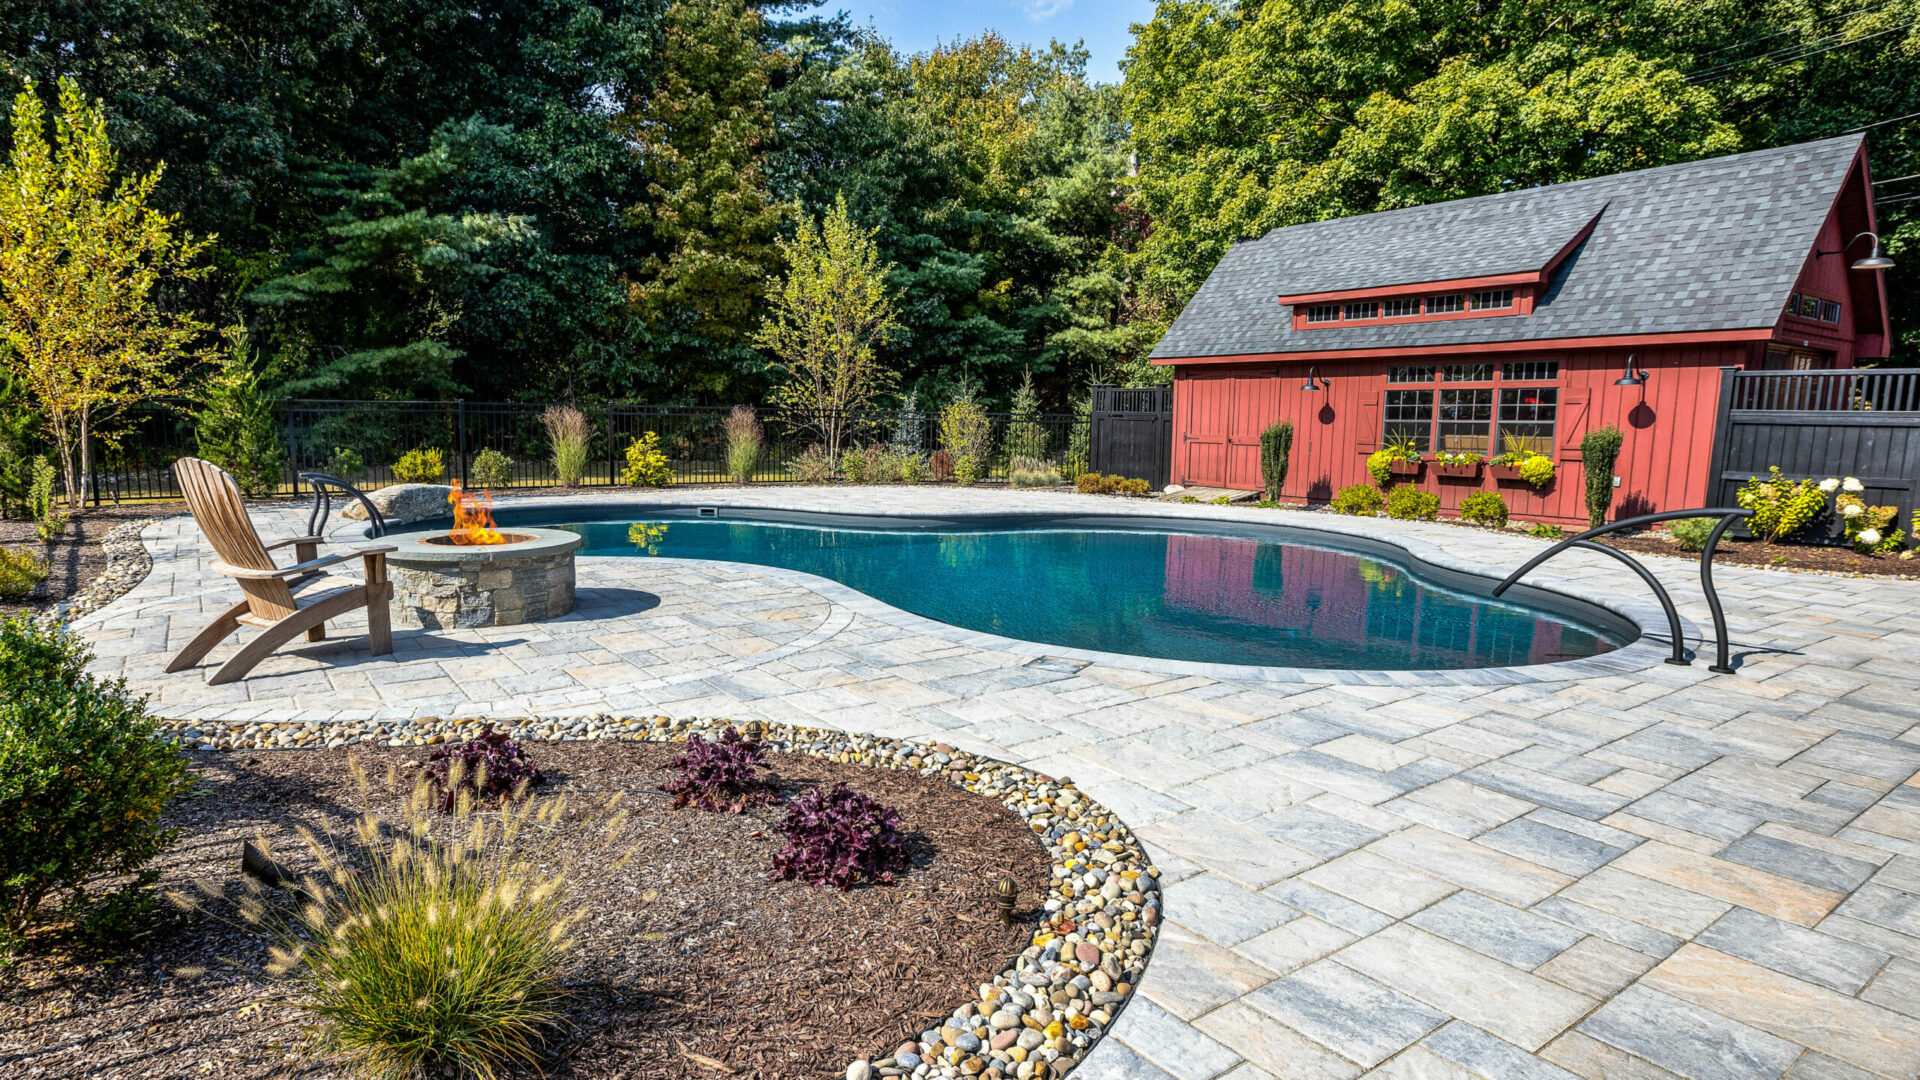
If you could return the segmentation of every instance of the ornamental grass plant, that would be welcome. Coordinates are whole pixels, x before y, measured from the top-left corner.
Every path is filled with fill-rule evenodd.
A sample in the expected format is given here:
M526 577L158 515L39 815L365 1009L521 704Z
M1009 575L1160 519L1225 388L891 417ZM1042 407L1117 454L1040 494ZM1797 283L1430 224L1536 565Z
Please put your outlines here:
M308 1049L369 1080L410 1080L432 1076L492 1078L541 1065L544 1039L564 1024L562 977L570 964L571 932L584 913L569 897L567 869L573 850L605 851L620 844L629 823L613 797L580 814L563 798L523 798L488 813L463 793L451 815L438 813L440 792L423 782L395 806L391 823L374 812L359 817L345 838L303 830L304 852L317 867L284 893L250 880L238 903L238 921L270 936L268 975L286 980L290 1005L305 1019ZM181 908L198 908L224 896L213 883L199 882L197 897L175 892L168 897ZM364 792L369 786L356 761L353 774ZM597 833L589 844L577 843L582 829ZM255 841L272 858L264 838ZM614 864L624 867L631 849Z
M735 406L725 419L724 426L727 442L727 464L729 477L739 484L750 483L759 461L764 440L764 428L753 407L745 404Z
M570 406L550 405L543 412L541 418L549 439L552 463L559 485L567 487L579 486L584 478L592 441L592 427L587 417L578 409Z

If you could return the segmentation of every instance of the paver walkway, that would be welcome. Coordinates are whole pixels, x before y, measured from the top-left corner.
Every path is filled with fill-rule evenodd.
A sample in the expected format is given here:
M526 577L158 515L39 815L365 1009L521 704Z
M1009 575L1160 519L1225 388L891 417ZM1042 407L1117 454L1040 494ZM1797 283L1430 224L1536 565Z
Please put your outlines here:
M210 689L196 672L162 676L158 667L229 595L192 526L178 518L148 528L155 572L133 593L81 623L108 672L123 673L168 715L346 724L438 714L637 712L808 719L848 730L938 738L1074 780L1136 827L1165 873L1168 924L1137 997L1079 1073L1090 1080L1341 1078L1914 1079L1920 1066L1920 584L1733 569L1720 572L1741 668L1732 677L1658 664L1657 642L1612 654L1612 666L1544 667L1480 679L1373 676L1254 678L1188 673L1174 665L1080 658L940 627L804 576L763 569L648 560L582 559L580 609L571 620L486 631L397 634L395 656L372 661L353 640L283 651L242 683ZM1540 550L1526 539L1440 526L1049 494L897 489L665 492L660 501L889 513L1047 511L1172 514L1361 530L1402 543L1433 561L1500 572ZM1621 598L1644 614L1643 586L1595 556L1572 555L1538 577L1576 594ZM1650 559L1692 620L1707 623L1689 563ZM259 512L263 533L291 532L300 513Z

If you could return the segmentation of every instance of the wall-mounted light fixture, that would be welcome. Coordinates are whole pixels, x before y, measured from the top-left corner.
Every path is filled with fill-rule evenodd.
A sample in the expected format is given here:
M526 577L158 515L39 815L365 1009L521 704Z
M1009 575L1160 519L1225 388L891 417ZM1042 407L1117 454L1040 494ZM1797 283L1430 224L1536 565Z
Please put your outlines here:
M1310 365L1308 381L1300 388L1307 392L1318 392L1324 389L1323 384L1318 380L1317 373L1317 366Z
M1816 250L1816 256L1837 255L1842 254L1853 246L1861 237L1871 237L1873 241L1869 256L1852 263L1850 269L1857 271L1877 271L1889 269L1895 266L1894 261L1883 255L1880 250L1880 239L1876 232L1866 231L1858 234L1839 249L1832 251Z
M1635 369L1635 354L1629 354L1626 363L1626 372L1624 376L1616 380L1615 386L1644 386L1648 378L1648 372L1643 369Z

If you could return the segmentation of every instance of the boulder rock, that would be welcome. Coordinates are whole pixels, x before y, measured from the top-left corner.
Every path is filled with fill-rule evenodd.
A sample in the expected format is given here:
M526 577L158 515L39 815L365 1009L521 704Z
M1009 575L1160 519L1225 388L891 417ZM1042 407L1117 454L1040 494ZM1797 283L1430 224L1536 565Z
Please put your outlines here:
M452 511L449 501L450 487L446 485L409 483L390 485L367 493L369 499L391 526L403 522L409 523L438 518L451 518ZM363 505L349 497L339 512L348 520L365 520L367 516Z

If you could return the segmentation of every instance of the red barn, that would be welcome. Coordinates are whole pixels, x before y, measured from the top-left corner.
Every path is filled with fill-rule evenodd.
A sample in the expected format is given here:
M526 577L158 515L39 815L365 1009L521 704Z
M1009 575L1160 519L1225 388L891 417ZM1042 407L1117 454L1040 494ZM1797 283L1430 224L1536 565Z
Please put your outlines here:
M1369 481L1364 458L1387 440L1410 440L1423 451L1495 455L1515 443L1552 455L1558 474L1539 490L1483 467L1447 477L1431 464L1410 481L1440 494L1446 512L1475 490L1499 489L1516 517L1573 524L1587 520L1579 445L1586 431L1611 423L1624 434L1614 510L1623 515L1703 504L1722 368L1781 369L1848 367L1886 354L1889 336L1882 274L1851 266L1876 252L1870 179L1861 136L1850 136L1550 186L1282 228L1232 247L1154 350L1153 362L1175 366L1172 477L1177 484L1260 489L1259 433L1278 419L1292 420L1296 436L1283 495L1289 501L1324 501L1340 488Z

